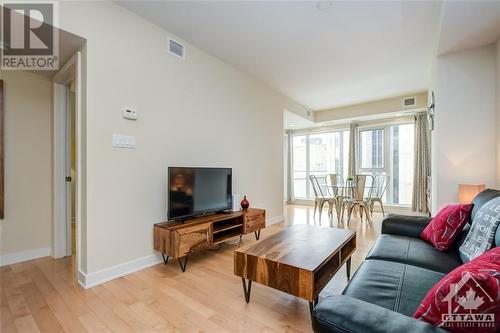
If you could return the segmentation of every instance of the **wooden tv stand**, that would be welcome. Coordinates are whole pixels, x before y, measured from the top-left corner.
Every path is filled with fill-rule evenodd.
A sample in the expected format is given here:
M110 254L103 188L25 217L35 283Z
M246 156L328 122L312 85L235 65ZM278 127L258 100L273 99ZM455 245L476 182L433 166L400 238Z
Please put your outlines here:
M253 208L246 210L224 214L216 214L208 215L187 220L183 222L170 221L154 224L154 249L161 253L165 264L167 264L170 257L178 259L183 272L185 271L189 254L196 251L208 248L221 243L231 238L248 234L253 232L258 241L261 229L265 228L265 210ZM180 259L184 257L184 264Z

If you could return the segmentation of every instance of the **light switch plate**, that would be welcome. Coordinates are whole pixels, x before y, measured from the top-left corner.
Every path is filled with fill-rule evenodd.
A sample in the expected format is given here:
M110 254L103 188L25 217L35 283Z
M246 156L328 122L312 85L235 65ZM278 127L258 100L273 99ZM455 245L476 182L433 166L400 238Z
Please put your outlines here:
M136 147L136 140L135 136L130 136L117 134L113 134L112 141L112 146L118 148L122 148L135 149Z

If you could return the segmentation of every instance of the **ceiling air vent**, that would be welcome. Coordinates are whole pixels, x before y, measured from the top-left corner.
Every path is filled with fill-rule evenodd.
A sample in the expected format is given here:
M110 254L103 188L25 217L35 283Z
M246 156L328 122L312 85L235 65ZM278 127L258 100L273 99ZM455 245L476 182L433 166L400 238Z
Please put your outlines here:
M403 107L408 107L415 106L416 104L416 97L412 97L408 98L405 98L403 101Z
M170 39L168 41L168 51L175 56L176 56L182 59L185 59L185 49L184 45L174 40Z

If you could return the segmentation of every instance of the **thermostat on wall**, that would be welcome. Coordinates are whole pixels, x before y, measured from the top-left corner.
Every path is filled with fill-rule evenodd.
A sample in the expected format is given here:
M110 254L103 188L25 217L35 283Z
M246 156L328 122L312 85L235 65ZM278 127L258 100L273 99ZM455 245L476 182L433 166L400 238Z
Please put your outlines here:
M136 120L138 116L136 110L126 108L126 109L123 110L123 118L131 120Z

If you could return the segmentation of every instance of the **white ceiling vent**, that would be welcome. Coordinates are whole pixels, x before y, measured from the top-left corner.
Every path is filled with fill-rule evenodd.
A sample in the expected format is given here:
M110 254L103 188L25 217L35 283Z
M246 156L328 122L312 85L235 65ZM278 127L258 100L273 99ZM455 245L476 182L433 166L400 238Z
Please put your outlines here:
M168 39L168 49L169 53L182 59L185 59L185 49L184 45L172 39Z
M416 105L416 97L411 97L409 98L404 98L403 101L403 107L411 107Z

